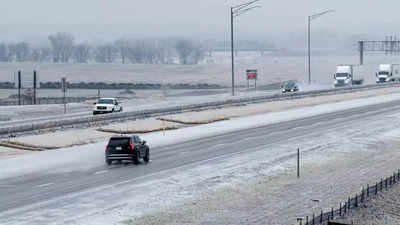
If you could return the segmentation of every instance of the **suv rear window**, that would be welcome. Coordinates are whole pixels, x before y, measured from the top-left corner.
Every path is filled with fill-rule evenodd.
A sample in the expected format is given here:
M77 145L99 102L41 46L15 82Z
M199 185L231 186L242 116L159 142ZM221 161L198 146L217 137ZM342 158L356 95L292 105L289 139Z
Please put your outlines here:
M130 138L126 137L128 138L111 138L109 142L109 145L112 146L122 146L129 145L130 143Z

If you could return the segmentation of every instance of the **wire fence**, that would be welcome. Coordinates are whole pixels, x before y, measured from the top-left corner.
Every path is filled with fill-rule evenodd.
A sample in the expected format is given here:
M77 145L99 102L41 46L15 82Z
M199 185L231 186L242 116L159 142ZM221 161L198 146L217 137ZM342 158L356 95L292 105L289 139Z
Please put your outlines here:
M33 105L34 103L33 99L21 98L21 100L15 99L0 99L0 106L4 106L23 105ZM36 99L36 104L40 105L41 104L62 104L64 103L64 99L60 97L41 97ZM65 99L65 103L76 103L83 102L89 100L98 99L95 97L66 97Z
M396 172L395 172L390 176L385 178L381 178L381 180L373 185L368 184L365 186L363 186L361 192L357 193L353 196L349 196L346 202L341 202L337 208L333 207L327 212L322 211L318 214L313 213L312 216L306 216L305 221L299 220L299 224L311 225L315 225L328 224L336 219L342 218L352 210L359 208L361 205L381 192L386 191L393 187L400 182L400 169Z

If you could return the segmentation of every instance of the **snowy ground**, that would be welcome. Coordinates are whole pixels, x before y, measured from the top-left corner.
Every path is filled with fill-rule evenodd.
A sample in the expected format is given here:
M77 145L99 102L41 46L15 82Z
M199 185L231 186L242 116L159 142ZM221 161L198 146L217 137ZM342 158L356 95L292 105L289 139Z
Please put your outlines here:
M359 119L357 124L333 126L322 134L317 130L313 133L304 134L307 138L298 137L279 143L274 143L225 158L215 158L192 165L161 172L142 179L126 181L78 194L82 197L74 202L72 211L69 207L54 209L48 212L36 211L23 215L20 221L28 221L32 224L46 223L52 224L136 224L293 224L297 216L305 216L337 204L364 184L374 182L381 176L392 173L398 166L399 151L392 151L400 146L397 140L400 136L400 113L396 112L385 116L378 116L371 121ZM400 95L394 95L322 105L283 112L266 114L168 132L167 140L160 134L149 134L144 138L156 146L242 129L298 118L399 99ZM36 171L55 173L65 171L84 170L104 163L102 154L104 142L55 152L45 152L23 156L13 159L1 160L2 177L13 176ZM295 179L295 153L298 146L302 152L301 180ZM60 199L54 199L47 202L67 201L72 195L67 195ZM117 197L133 194L134 198ZM318 199L319 204L311 200ZM79 161L76 157L79 150ZM40 162L36 161L39 156Z
M356 99L366 98L374 96L384 96L390 94L399 93L400 89L396 88L389 88L353 93L300 99L287 101L271 102L241 106L229 107L219 109L196 112L192 112L173 115L163 116L161 118L180 121L188 123L196 123L224 119L230 119L266 113L283 111L297 108ZM181 124L165 122L151 118L151 119L128 121L121 123L116 123L109 125L76 130L58 131L54 133L41 134L8 139L9 141L13 141L24 144L46 147L63 147L93 143L102 142L106 141L114 133L98 132L98 128L120 132L132 133L144 131L156 130L166 128L180 128L184 126ZM0 157L3 154L0 146ZM53 140L50 144L47 140Z
M0 64L0 78L4 81L13 81L15 71L22 70L25 75L32 74L32 70L38 70L41 81L59 81L62 77L66 76L68 81L73 82L89 81L98 82L131 82L138 83L142 82L149 83L214 83L226 85L230 85L231 73L230 56L228 52L224 53L215 52L213 57L205 59L208 62L198 65L149 65L127 64L123 65L119 64L52 64L44 63L40 64L36 63L4 63ZM262 56L249 52L240 52L236 58L236 80L237 84L246 85L245 73L246 69L258 69L259 73L259 77L258 84L265 84L290 80L308 80L307 57L286 57ZM318 83L332 84L332 80L336 65L341 64L358 64L359 57L355 50L353 56L318 56L312 57L312 80ZM378 64L383 63L398 63L396 56L385 56L381 54L366 54L364 66L357 68L356 74L365 79L367 83L373 83L375 80L375 74Z
M233 99L256 96L267 95L279 93L279 90L271 91L248 91L245 89L237 91L236 96L232 97L229 90L225 90L223 94L217 93L219 94L212 93L203 95L202 92L209 92L206 90L200 91L200 90L195 93L191 90L171 90L163 91L159 90L153 91L137 91L136 97L129 99L122 99L122 106L124 107L124 111L132 111L165 107L191 104L222 100ZM2 120L7 123L10 121L19 121L35 119L48 119L55 116L64 115L64 105L30 105L28 106L0 106L0 125L2 124ZM89 101L84 103L75 103L67 104L67 113L64 117L72 117L92 114L93 101Z
M227 158L215 158L193 165L153 174L149 182L138 182L138 184L117 184L88 191L90 194L74 203L74 212L79 211L79 215L71 215L68 208L55 209L50 212L37 212L23 215L25 221L53 224L110 224L123 221L128 224L245 224L272 224L293 223L296 216L310 215L312 208L316 211L339 203L343 197L351 194L363 184L376 181L378 177L390 174L397 169L399 153L395 150L399 145L397 140L400 136L400 114L395 111L392 115L381 116L364 122L361 117L354 127L333 126L330 130L323 133L318 132L307 134L307 138L297 138L281 143L273 143L248 152ZM142 135L153 147L169 145L179 142L285 121L400 99L400 93L379 96L311 106L279 112L274 112L229 120L211 124L168 131L165 136L161 132ZM104 164L104 142L94 144L45 152L40 152L0 159L1 178L23 175L28 172L53 173L87 170ZM302 179L296 180L294 171L296 146L301 148L303 155ZM110 200L123 193L136 195L134 199L119 199L117 203ZM319 205L309 199L320 199ZM119 188L105 192L115 185ZM63 199L53 199L52 201L63 201ZM98 209L106 207L104 211Z

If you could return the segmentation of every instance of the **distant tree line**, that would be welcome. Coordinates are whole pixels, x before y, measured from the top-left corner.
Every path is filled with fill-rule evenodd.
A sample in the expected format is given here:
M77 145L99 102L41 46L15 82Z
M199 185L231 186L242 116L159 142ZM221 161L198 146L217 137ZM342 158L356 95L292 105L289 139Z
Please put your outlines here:
M170 64L174 63L187 64L197 64L204 58L207 50L205 44L191 40L166 39L164 40L148 39L144 40L123 38L114 41L107 44L99 45L93 45L86 43L76 43L75 39L72 34L64 33L56 33L48 37L49 45L42 47L36 47L27 42L9 43L0 43L0 62L41 62L64 63L87 63L91 62L102 63L120 63L125 64L129 63L136 64Z

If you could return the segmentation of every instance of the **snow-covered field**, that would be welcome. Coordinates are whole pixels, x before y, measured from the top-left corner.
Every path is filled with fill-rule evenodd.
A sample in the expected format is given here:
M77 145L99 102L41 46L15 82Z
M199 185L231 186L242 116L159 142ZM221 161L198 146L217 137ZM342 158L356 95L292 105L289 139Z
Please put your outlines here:
M15 71L22 70L24 74L31 74L33 70L39 71L39 76L42 81L59 81L62 77L66 76L68 81L75 82L87 81L100 82L129 82L138 83L142 82L151 83L213 83L230 85L231 73L229 53L221 53L215 52L213 57L205 59L206 63L198 65L138 65L127 64L123 65L119 64L70 64L4 63L0 64L0 79L4 81L13 81ZM259 77L258 84L265 84L294 79L294 80L307 81L308 79L307 57L275 57L267 55L263 57L253 53L240 52L236 59L236 78L237 84L246 85L245 74L246 69L259 69ZM312 57L312 80L318 83L323 83L332 84L333 75L337 64L358 64L359 57L355 51L353 56L316 56ZM373 55L365 55L365 65L357 70L356 72L365 79L367 83L373 83L375 78L375 74L378 64L383 63L398 63L396 56Z

